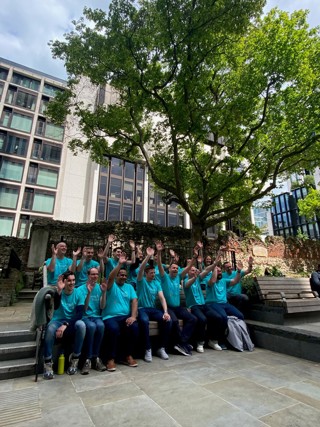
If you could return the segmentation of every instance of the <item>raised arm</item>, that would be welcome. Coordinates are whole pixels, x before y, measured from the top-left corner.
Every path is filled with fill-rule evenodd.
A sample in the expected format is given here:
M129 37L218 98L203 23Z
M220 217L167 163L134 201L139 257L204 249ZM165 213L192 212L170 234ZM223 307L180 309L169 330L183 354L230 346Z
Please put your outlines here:
M58 249L54 246L56 245L52 244L51 249L52 253L51 260L48 266L47 265L47 270L51 272L54 272L56 264L56 260Z
M130 265L135 263L136 259L136 246L134 241L132 240L130 240L129 243L131 251L131 259L127 261L127 264Z
M76 271L76 267L77 259L78 256L81 252L81 247L78 247L77 250L72 252L72 260L73 260L72 264L69 269L70 271L74 272Z
M111 271L109 276L108 281L107 290L110 290L112 287L115 279L122 266L122 265L127 263L127 258L125 253L123 252L122 252L119 258L119 261L115 268Z
M76 268L76 271L79 272L82 270L84 262L85 261L87 252L85 246L82 251L82 256L79 263Z
M181 273L180 276L183 279L189 271L190 269L194 264L198 257L198 253L199 249L198 246L194 246L196 247L193 250L193 255L191 259L187 265Z
M248 266L247 270L244 271L244 275L250 274L252 272L254 259L253 258L251 255L248 259Z
M106 263L108 259L108 255L110 247L112 243L115 239L115 236L112 234L107 237L107 243L104 249L103 254L103 259L105 263Z
M142 262L140 266L139 273L138 271L137 279L138 281L142 280L144 273L145 268L150 258L150 257L154 255L154 249L150 247L148 247L146 251L146 256Z
M212 287L217 281L218 271L218 269L216 265L215 268L214 267L213 273L208 282L208 286Z
M162 278L165 274L165 272L162 263L162 251L164 250L164 246L161 241L157 241L156 243L157 255L157 263L159 270L160 275Z
M243 267L243 263L240 261L238 261L237 264L237 273L234 279L233 279L229 282L228 286L233 286L238 283L241 279L241 271Z
M196 280L199 274L199 273L197 270L195 273L195 276L189 279L188 279L186 283L184 283L184 287L187 288L191 287L192 285Z

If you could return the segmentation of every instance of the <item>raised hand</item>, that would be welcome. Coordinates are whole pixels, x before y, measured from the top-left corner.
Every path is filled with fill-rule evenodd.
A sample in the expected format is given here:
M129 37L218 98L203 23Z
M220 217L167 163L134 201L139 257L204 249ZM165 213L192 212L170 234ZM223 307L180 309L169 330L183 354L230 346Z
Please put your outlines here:
M115 235L111 234L110 234L107 239L108 242L111 243L115 240Z
M63 275L59 275L57 284L57 288L59 293L64 289L65 285L63 278Z
M133 240L129 240L129 244L132 251L135 251L136 246L134 241Z
M78 247L76 251L73 251L73 257L77 257L81 252L81 247Z
M102 278L104 279L101 282L100 287L102 292L108 291L107 290L108 283L106 278Z
M52 255L57 255L58 251L58 250L53 243L51 247L52 253Z
M125 252L122 252L119 258L119 264L123 264L127 262L127 256Z
M242 261L239 260L237 263L237 269L239 270L243 269L243 265Z
M201 241L197 241L196 245L199 249L203 248L203 243Z
M198 256L197 261L199 264L202 264L203 260L203 257L202 256Z
M150 247L149 246L146 250L147 255L151 257L152 256L153 256L155 251L154 250L154 249Z
M104 252L103 248L101 248L97 251L97 255L99 259L102 259L104 256Z
M170 249L169 251L171 258L175 258L176 255L174 250Z

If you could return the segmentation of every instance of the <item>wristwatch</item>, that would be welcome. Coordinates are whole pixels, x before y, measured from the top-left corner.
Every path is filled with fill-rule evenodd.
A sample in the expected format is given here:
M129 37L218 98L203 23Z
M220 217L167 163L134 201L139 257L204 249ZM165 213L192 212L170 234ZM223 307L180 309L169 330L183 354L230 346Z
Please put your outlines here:
M63 325L68 327L69 325L69 323L65 321L64 323L63 321Z

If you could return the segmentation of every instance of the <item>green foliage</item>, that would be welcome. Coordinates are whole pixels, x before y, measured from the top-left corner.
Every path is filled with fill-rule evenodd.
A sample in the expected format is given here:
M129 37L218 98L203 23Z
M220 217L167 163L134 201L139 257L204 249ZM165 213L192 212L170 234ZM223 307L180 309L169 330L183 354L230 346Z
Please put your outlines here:
M312 188L309 191L309 192L305 198L298 201L299 214L304 216L308 219L313 219L315 215L320 215L320 191Z
M244 291L248 296L252 299L257 296L257 293L255 283L255 277L261 276L262 275L262 271L260 267L254 267L254 268L250 274L245 276L241 279L241 284Z
M63 59L70 77L68 93L49 104L49 111L53 119L61 120L64 114L71 112L78 120L85 138L71 141L70 148L88 150L95 161L102 163L106 155L113 155L132 160L143 159L147 164L151 179L158 188L175 197L190 216L195 231L200 232L229 218L244 217L249 206L275 188L277 177L320 160L319 132L320 80L320 42L318 29L309 29L306 20L306 12L300 11L291 14L274 9L264 19L260 17L265 0L249 0L245 1L225 0L214 2L207 0L154 0L144 1L112 0L108 14L101 10L84 9L84 18L74 24L74 30L65 36L65 41L55 41L51 44L54 57ZM102 105L94 110L82 103L80 87L84 78L92 84L101 87L110 86L117 92L116 101L111 105Z

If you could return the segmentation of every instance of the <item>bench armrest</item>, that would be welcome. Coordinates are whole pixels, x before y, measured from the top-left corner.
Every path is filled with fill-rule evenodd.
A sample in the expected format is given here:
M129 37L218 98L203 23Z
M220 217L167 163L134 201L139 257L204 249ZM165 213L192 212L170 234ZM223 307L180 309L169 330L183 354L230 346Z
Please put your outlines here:
M286 299L284 292L280 291L267 291L262 294L264 297L268 295L276 295L278 296L273 299L279 299L279 297L283 300L285 301Z

